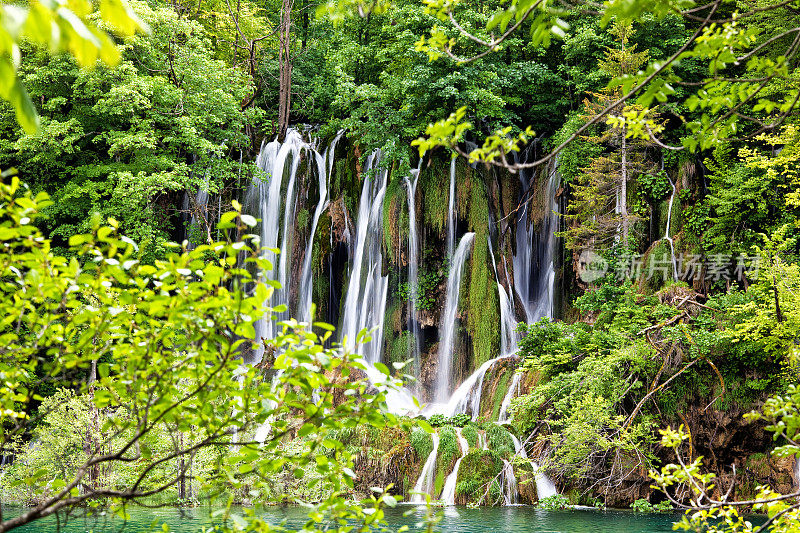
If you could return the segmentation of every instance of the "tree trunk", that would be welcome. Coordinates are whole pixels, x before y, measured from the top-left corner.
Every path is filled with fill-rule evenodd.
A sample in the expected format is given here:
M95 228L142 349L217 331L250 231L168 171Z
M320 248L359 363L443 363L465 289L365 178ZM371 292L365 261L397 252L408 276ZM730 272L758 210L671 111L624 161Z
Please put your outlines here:
M291 74L293 65L292 63L290 35L291 37L291 16L293 5L293 0L282 0L282 7L280 28L279 51L279 82L280 80L279 93L278 126L278 139L282 141L285 137L288 127L291 102Z
M623 127L622 133L621 150L621 172L620 195L620 208L622 220L622 237L623 245L627 247L628 239L628 233L629 229L628 225L627 196L627 183L628 179L627 160L627 152L626 127Z

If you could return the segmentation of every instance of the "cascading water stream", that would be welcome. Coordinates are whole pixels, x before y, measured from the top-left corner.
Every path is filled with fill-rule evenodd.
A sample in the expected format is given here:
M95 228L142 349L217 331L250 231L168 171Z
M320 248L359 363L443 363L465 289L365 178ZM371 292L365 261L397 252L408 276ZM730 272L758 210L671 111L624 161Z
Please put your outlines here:
M340 131L333 140L323 156L318 151L312 151L316 162L319 181L319 199L314 214L310 233L304 257L302 272L299 284L297 319L308 323L311 319L312 298L313 290L313 275L311 265L313 255L312 252L314 240L319 220L329 202L328 195L328 182L332 172L336 145L344 133Z
M498 416L498 423L504 423L509 421L508 410L512 399L518 392L519 385L523 374L515 371L507 392L501 404Z
M435 388L435 401L441 404L446 403L449 395L451 385L452 363L455 336L456 318L463 267L470 252L475 233L467 233L461 239L454 255L447 282L446 303L440 319L440 339L438 353L438 367Z
M252 180L247 191L245 204L254 209L261 221L261 229L260 233L263 256L271 262L274 269L276 260L275 254L272 249L278 248L279 237L284 237L280 249L287 250L292 236L288 235L290 226L293 222L293 217L289 216L289 211L294 212L294 182L301 151L309 148L297 131L291 128L287 133L285 141L281 143L276 140L263 145L256 161L258 167L268 174L267 183L256 177ZM288 286L288 275L286 267L286 253L283 253L279 264L277 280L282 287L275 291L270 303L274 305L287 304ZM255 325L256 339L270 339L274 337L276 323L279 317L274 316L259 320ZM286 162L290 159L292 163L286 197L281 194ZM280 232L279 226L282 212L284 216L283 233ZM262 348L255 354L255 361L260 360Z
M525 310L528 323L533 323L544 317L552 318L554 310L555 284L555 270L554 266L556 239L555 234L559 225L558 205L556 194L560 185L560 174L558 170L558 158L556 157L548 172L548 179L545 193L547 213L543 216L541 227L537 229L530 224L527 208L521 212L517 219L516 236L516 253L513 259L515 288L521 299ZM524 195L534 184L530 171L521 170L519 175Z
M537 463L531 460L531 465L534 471L534 479L536 486L537 496L540 500L558 494L555 484L550 479L540 468ZM516 455L524 459L529 459L526 451L524 447L517 437L512 434L510 434L514 444L516 452Z
M376 150L367 159L356 227L355 243L344 306L340 340L345 350L351 353L358 353L364 358L367 376L374 386L387 392L387 405L392 412L400 414L418 412L413 396L406 390L389 387L385 383L391 380L373 366L380 361L383 349L383 337L388 288L388 276L382 276L383 258L382 251L382 213L387 184L388 170L379 168L381 153ZM363 330L369 331L370 341L358 340L358 333Z
M461 462L468 452L469 444L467 440L463 437L461 428L456 428L455 430L462 454L456 462L452 471L446 479L442 492L441 499L445 505L455 505L455 492L459 469Z
M456 219L455 204L455 198L456 192L455 188L456 168L456 163L457 159L455 157L451 160L450 169L449 195L448 204L447 233L446 251L447 255L447 265L451 264L453 258L455 242Z
M422 162L421 158L418 167L411 171L411 179L405 176L404 181L407 188L407 202L409 214L408 259L408 287L409 293L408 316L408 325L413 339L409 344L409 355L415 364L413 368L415 375L419 375L421 344L419 323L416 319L416 313L418 298L418 237L416 221L416 191Z
M368 363L373 364L380 360L383 342L382 326L387 294L388 276L382 276L383 257L381 252L382 228L381 216L387 183L387 170L379 168L381 153L377 151L369 156L366 163L356 226L356 236L355 249L351 265L342 321L341 340L344 347L349 351L362 353ZM371 340L363 345L358 342L357 335L363 329L371 330Z
M428 494L432 498L436 497L433 493L434 489L435 474L439 443L439 437L438 433L432 433L433 449L428 456L412 492L411 502L421 504L426 502L424 494Z
M446 404L436 404L432 406L430 411L425 414L431 414L438 413L449 417L463 413L471 415L472 420L476 420L480 413L480 408L484 378L486 374L493 366L498 361L505 358L507 356L499 356L484 363L463 382L457 387Z
M502 490L504 505L518 505L518 486L515 474L512 465L506 460L502 458L503 466L500 478L500 482Z
M674 242L670 234L671 224L671 219L673 203L677 189L675 183L667 176L671 186L672 191L668 205L668 212L665 230L665 234L662 239L667 241L670 245L672 268L673 266L673 277L675 281L678 281L677 263L675 253ZM664 161L662 156L661 167L662 173L664 169Z

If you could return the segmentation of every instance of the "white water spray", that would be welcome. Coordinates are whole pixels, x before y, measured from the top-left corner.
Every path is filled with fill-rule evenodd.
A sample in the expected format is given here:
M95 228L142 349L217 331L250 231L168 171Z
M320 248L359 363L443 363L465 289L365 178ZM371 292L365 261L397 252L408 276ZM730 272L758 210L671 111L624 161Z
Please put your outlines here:
M342 322L341 337L342 344L348 351L361 353L369 364L373 364L380 360L383 345L383 325L388 283L388 276L382 276L382 212L387 183L387 170L379 168L380 158L380 151L376 151L367 158L356 226L355 252L352 260ZM357 334L364 329L371 330L371 340L366 343L358 343Z
M507 392L502 402L498 416L498 423L508 422L510 420L508 414L508 409L515 394L518 394L519 385L523 374L515 371Z
M287 133L285 141L281 143L276 140L268 143L264 143L256 161L258 167L268 174L268 182L255 177L248 187L245 203L250 206L261 220L260 234L263 257L269 260L274 269L277 258L272 249L278 248L279 238L284 237L280 247L283 252L279 260L277 280L282 287L275 289L270 305L286 304L288 292L288 274L286 266L286 252L289 248L291 237L288 233L294 222L293 217L295 203L294 192L294 182L301 152L309 148L296 130L290 129ZM281 317L276 315L258 320L255 325L256 339L272 339L276 332L276 323ZM282 186L287 159L292 162L286 196L282 195ZM260 348L255 354L255 362L260 359L264 348ZM282 233L279 228L282 213L284 214Z
M555 484L552 481L540 468L536 462L530 461L534 471L534 480L536 485L537 495L539 500L558 494ZM516 455L524 459L529 459L526 451L524 447L517 437L512 434L510 434L514 444L516 452Z
M556 158L548 173L548 179L545 195L547 212L543 218L541 228L535 228L530 224L527 209L523 210L518 217L516 232L516 254L513 259L515 278L515 286L524 306L528 323L533 323L544 317L552 318L554 310L555 286L555 273L554 264L556 239L555 234L559 225L558 204L556 195L560 182L560 174L558 170L558 159ZM522 170L519 175L524 195L534 183L531 172Z
M461 280L466 259L471 251L471 247L475 234L467 233L461 239L454 255L447 282L446 303L440 321L440 337L438 353L438 367L435 388L435 399L437 403L446 403L451 385L452 363L455 336L456 316L459 298Z
M447 234L446 250L447 254L447 264L451 264L454 252L456 223L455 197L456 193L455 185L456 177L456 160L455 156L451 161L450 168L449 196L448 205Z
M343 134L341 130L331 143L326 152L324 157L317 151L313 152L315 159L319 181L319 199L314 214L305 254L299 288L297 317L299 321L307 322L311 321L311 314L313 287L313 275L311 266L313 245L317 227L321 215L329 203L328 194L328 183L332 171L336 146Z
M421 348L419 324L416 318L416 313L418 298L418 236L416 222L416 190L422 163L421 158L418 168L411 171L411 179L405 176L404 181L407 188L407 202L409 214L408 259L408 287L409 293L408 316L409 329L412 335L412 341L409 347L409 354L414 363L414 372L418 375L420 363L420 354Z

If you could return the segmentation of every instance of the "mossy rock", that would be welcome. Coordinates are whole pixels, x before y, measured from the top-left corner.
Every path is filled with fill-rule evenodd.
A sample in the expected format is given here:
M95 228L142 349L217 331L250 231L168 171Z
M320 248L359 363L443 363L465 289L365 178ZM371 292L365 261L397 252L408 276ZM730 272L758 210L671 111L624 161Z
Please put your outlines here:
M460 504L468 504L472 503L491 504L502 502L502 488L500 487L498 475L503 470L503 463L499 454L490 449L472 449L460 463L456 488L456 502Z
M484 425L485 429L489 448L498 454L500 458L509 459L516 453L513 439L511 435L505 428L491 422Z
M416 427L411 431L410 438L411 443L414 448L422 464L424 462L433 450L433 440L432 435L418 427Z
M454 467L455 463L462 453L460 448L455 430L450 426L441 426L438 431L440 440L436 468L436 473L434 485L434 494L439 495L443 488L445 480Z

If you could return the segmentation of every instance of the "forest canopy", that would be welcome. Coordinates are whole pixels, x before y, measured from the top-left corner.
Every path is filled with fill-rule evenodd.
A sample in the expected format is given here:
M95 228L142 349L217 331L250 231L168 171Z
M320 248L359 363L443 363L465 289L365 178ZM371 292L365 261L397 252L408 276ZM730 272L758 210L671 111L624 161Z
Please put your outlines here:
M29 507L0 522L0 532L91 505L196 505L201 497L235 515L235 527L269 528L249 504L314 502L308 527L372 527L400 498L475 505L534 503L546 509L575 504L643 509L691 508L680 527L706 531L794 531L798 514L798 339L800 335L800 198L798 188L800 2L793 0L611 0L603 3L579 0L34 0L0 4L0 287L6 316L0 321L3 430L1 496ZM763 527L743 522L739 509L767 513ZM423 526L433 529L437 519L429 508Z

